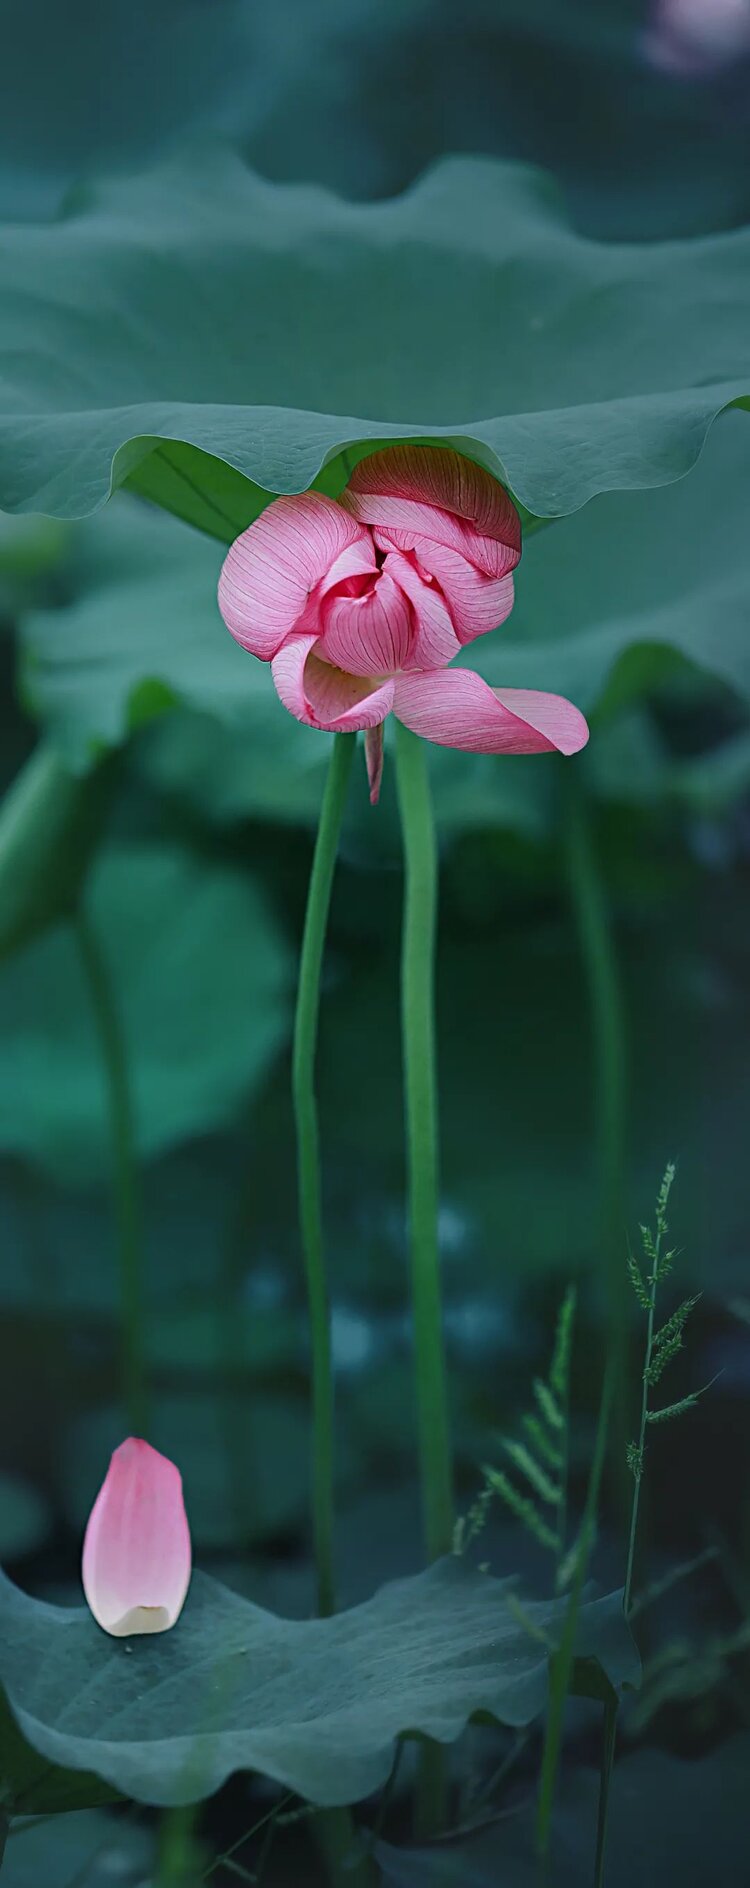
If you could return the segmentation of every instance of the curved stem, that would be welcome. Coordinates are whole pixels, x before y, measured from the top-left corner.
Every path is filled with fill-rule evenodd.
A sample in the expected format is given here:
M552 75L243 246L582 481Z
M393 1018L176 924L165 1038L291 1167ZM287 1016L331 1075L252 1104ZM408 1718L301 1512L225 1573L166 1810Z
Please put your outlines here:
M313 1456L313 1523L318 1585L319 1612L324 1616L334 1611L333 1544L334 1416L328 1293L324 1265L318 1123L314 1080L320 998L320 978L337 848L356 736L339 734L334 741L312 864L301 953L293 1047L293 1099L296 1124L300 1231L305 1262L312 1346Z
M396 774L404 844L406 882L402 956L402 1018L409 1173L409 1204L418 1427L426 1549L430 1560L452 1550L453 1494L438 1248L438 1141L434 977L437 900L437 850L423 743L401 724L396 722Z
M589 819L584 780L579 775L579 768L564 764L565 801L564 842L571 897L588 988L594 1051L597 1138L610 1352L614 1372L615 1426L624 1463L623 1428L628 1300L626 1264L626 1178L627 1078L625 1019L616 950Z
M611 1388L619 1470L617 1490L626 1506L625 1479L628 1299L625 1260L626 1215L627 1066L624 1009L615 947L587 808L585 784L577 768L565 769L565 845L571 895L588 985L594 1044L602 1230L607 1288L609 1381ZM610 1787L617 1729L617 1699L613 1696L606 1704L600 1780L595 1871L595 1888L603 1888ZM634 1501L631 1522L626 1588L629 1595L637 1505Z
M142 1231L131 1092L126 1051L118 1004L105 954L87 912L81 904L75 916L76 932L105 1074L109 1106L113 1183L118 1246L121 1324L121 1365L123 1398L132 1432L143 1435L147 1427L147 1403L143 1335L143 1274Z

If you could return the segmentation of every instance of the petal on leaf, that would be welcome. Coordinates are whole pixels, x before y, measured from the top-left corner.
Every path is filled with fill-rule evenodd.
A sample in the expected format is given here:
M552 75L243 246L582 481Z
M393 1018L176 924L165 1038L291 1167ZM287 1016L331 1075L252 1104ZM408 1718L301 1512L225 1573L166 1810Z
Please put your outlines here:
M175 1465L140 1438L129 1438L116 1450L89 1519L84 1542L82 1572L85 1596L97 1623L110 1635L119 1637L162 1632L174 1626L184 1604L191 1576L191 1544L183 1500L181 1475Z

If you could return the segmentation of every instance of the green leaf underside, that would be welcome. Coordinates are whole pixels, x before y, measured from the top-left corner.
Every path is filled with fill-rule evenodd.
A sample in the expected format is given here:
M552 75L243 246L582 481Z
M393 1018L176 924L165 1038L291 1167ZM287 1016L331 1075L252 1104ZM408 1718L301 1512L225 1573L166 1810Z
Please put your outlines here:
M348 476L344 457L393 439L443 438L480 459L535 516L567 514L601 491L657 486L680 478L696 460L715 414L750 394L750 335L746 318L750 246L748 230L661 245L592 243L569 228L549 178L522 166L475 158L443 159L400 197L371 205L353 204L315 187L266 183L222 147L206 146L142 174L82 189L54 222L6 225L0 234L0 267L6 287L0 319L0 365L7 392L0 422L0 507L72 517L93 511L125 480L203 529L229 540L257 513L269 492L302 491L323 475L329 490Z
M0 1583L0 1677L23 1735L51 1762L92 1772L139 1801L170 1806L210 1795L236 1770L256 1769L321 1806L357 1801L385 1784L398 1735L413 1732L451 1743L475 1713L512 1725L526 1725L543 1709L547 1680L545 1649L516 1620L504 1601L505 1584L450 1557L421 1574L383 1587L370 1601L330 1620L292 1621L267 1613L202 1574L195 1574L183 1616L174 1631L158 1638L115 1641L100 1632L86 1609L62 1610L31 1599L3 1579ZM582 1658L596 1657L616 1686L637 1681L638 1659L622 1616L621 1594L587 1602L582 1610L579 1649ZM535 1625L556 1638L563 1606L553 1602L526 1605Z
M278 703L267 668L236 646L221 622L216 601L221 549L176 523L120 498L107 516L79 529L70 579L71 601L62 609L30 612L22 631L22 680L26 698L75 768L165 707L181 703L234 729L237 743L219 778L207 726L184 768L186 778L210 787L223 813L241 809L313 818L326 761L327 737L297 725ZM515 612L500 632L474 641L464 659L494 684L546 688L571 697L587 712L613 710L659 687L688 662L750 699L750 547L746 526L747 435L745 417L734 413L717 430L691 479L659 494L614 494L527 543L517 577ZM484 820L500 794L516 796L499 816L522 822L551 775L540 761L531 766L437 752L431 757L438 790L444 773L451 779L445 801L453 809L458 780ZM164 766L181 766L175 728Z

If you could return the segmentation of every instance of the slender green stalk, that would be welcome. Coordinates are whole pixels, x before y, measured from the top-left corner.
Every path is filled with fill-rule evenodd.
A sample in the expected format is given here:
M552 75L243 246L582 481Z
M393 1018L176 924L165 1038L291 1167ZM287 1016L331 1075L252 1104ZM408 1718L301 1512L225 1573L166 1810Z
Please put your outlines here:
M604 1888L606 1845L611 1779L614 1761L617 1729L618 1705L617 1694L613 1691L607 1699L604 1709L604 1724L600 1774L597 1826L597 1839L593 1888Z
M631 1612L631 1597L647 1424L651 1365L654 1345L655 1309L663 1242L667 1229L666 1212L675 1166L668 1165L657 1201L655 1238L644 1237L644 1247L650 1254L651 1270L647 1277L648 1293L647 1334L643 1368L639 1435L636 1449L628 1451L634 1477L623 1606L626 1620ZM603 1888L611 1779L614 1762L617 1727L617 1699L613 1696L606 1705L600 1779L594 1888ZM645 1287L636 1267L639 1301Z
M650 1281L646 1347L642 1388L641 1411L638 1441L639 1460L642 1465L648 1412L648 1395L649 1387L648 1372L651 1361L654 1331L657 1279L655 1269ZM624 1596L624 1610L627 1617L630 1607L640 1502L642 1467L635 1476L631 1514Z
M121 1366L123 1399L132 1433L145 1434L147 1427L147 1399L144 1340L142 1225L129 1068L117 997L105 955L92 923L82 903L76 914L76 930L106 1081L110 1121L112 1167L119 1261Z
M634 1472L634 1479L624 1596L624 1610L627 1618L630 1608L644 1459L645 1440L648 1421L649 1389L654 1337L656 1298L659 1279L659 1265L666 1226L665 1211L674 1168L668 1168L662 1187L657 1207L656 1234L653 1242L651 1268L646 1280L648 1287L648 1308L646 1342L642 1381L640 1421Z
M564 765L564 844L571 897L589 994L595 1065L595 1087L599 1180L609 1327L609 1349L615 1372L615 1422L623 1443L619 1459L624 1459L625 1390L628 1293L623 1260L626 1231L627 1067L625 1019L615 945L587 808L585 781L577 766Z
M337 848L356 739L352 734L335 736L313 858L301 952L293 1046L293 1098L296 1124L300 1231L306 1271L312 1350L313 1454L312 1477L313 1523L320 1615L333 1613L335 1605L333 1562L334 1407L329 1310L323 1244L318 1119L315 1089L315 1062L320 1001L320 979Z
M537 1848L543 1863L548 1857L552 1818L562 1742L564 1711L575 1653L575 1645L581 1596L594 1537L598 1504L609 1426L614 1384L613 1366L608 1363L601 1399L594 1453L579 1537L575 1571L569 1596L560 1644L550 1662L550 1683L549 1706L542 1762L537 1819Z
M0 1870L2 1866L5 1853L7 1839L10 1827L10 1823L6 1813L0 1807Z
M188 1888L189 1883L197 1884L200 1879L200 1852L194 1835L197 1816L197 1805L189 1804L173 1808L163 1815L159 1829L158 1854L155 1876L155 1888Z
M564 843L571 898L588 988L594 1050L600 1205L607 1298L609 1392L613 1401L617 1464L624 1464L626 1433L628 1304L625 1268L622 1262L626 1228L627 1070L624 1011L614 939L588 813L585 779L579 767L564 767ZM596 1888L603 1883L609 1792L615 1745L617 1705L616 1698L606 1705L601 1766L595 1874ZM551 1799L545 1804L543 1829L542 1797L540 1801L540 1836L545 1854L549 1838ZM624 1519L627 1497L621 1468L617 1483ZM553 1784L558 1758L554 1755Z
M554 1352L550 1375L550 1387L558 1399L563 1423L560 1431L559 1494L557 1508L557 1529L558 1541L556 1578L559 1591L560 1575L566 1559L570 1465L569 1459L570 1395L572 1335L577 1296L576 1287L571 1285L567 1290L558 1315Z
M400 723L396 723L396 774L404 844L406 882L402 958L402 1015L409 1178L409 1205L418 1428L425 1540L429 1560L452 1551L453 1494L438 1248L438 1140L434 976L437 903L437 850L423 743Z

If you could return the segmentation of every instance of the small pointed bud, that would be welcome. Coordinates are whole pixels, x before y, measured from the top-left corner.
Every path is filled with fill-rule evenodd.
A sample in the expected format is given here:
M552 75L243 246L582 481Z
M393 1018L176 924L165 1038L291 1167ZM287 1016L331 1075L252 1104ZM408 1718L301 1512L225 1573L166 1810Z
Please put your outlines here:
M96 1622L110 1635L122 1637L167 1631L176 1623L187 1595L191 1573L191 1545L179 1472L175 1465L140 1438L129 1438L116 1449L88 1521L83 1550L82 1573L85 1597Z

